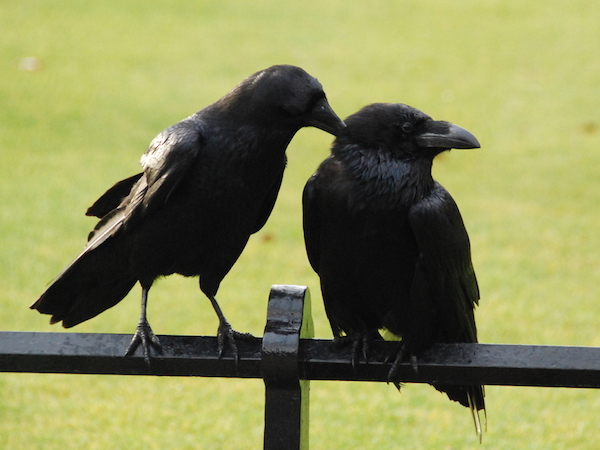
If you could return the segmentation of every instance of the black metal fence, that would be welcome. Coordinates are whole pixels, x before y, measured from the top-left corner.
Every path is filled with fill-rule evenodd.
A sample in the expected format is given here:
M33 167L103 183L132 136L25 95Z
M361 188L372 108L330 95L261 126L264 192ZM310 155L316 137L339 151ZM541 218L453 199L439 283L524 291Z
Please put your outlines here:
M263 378L266 385L264 448L268 450L281 449L308 449L309 407L309 380L380 381L385 383L389 367L386 357L397 343L377 342L370 347L368 363L361 362L354 370L351 364L351 349L331 350L331 340L314 340L308 289L300 286L274 285L270 294L264 337L238 341L239 359L237 364L231 356L219 359L216 337L160 336L164 354L152 357L150 368L145 362L140 352L131 357L123 357L132 335L106 334L15 332L0 332L0 372L66 373L95 374ZM409 363L402 364L398 375L402 382L593 388L600 388L600 348L581 347L471 344L438 344L420 358L418 374Z

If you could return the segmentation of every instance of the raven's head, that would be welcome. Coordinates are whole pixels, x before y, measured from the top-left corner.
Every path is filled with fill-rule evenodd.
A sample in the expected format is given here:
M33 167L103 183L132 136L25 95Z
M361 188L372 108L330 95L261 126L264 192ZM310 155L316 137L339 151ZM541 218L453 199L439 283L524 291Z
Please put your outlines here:
M322 87L318 80L299 67L288 65L275 65L252 75L245 79L219 102L225 102L229 110L234 109L239 113L252 120L262 122L274 127L281 126L295 131L306 126L313 126L335 135L345 126L344 122L339 118L330 106Z
M425 156L433 157L439 153L451 149L468 149L481 147L478 140L468 131L456 125L443 121L435 121L431 117L416 109L403 104L383 103L376 103L367 106L346 119L347 127L338 140L344 143L355 143L368 148L383 149L390 151L398 158L403 159L419 158Z

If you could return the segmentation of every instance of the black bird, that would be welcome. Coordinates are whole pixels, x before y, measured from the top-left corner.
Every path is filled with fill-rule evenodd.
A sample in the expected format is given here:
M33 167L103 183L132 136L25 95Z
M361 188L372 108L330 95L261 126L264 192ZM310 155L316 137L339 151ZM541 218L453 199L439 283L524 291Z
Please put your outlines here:
M122 300L138 280L142 288L142 304L139 325L126 354L132 354L141 342L147 363L152 345L160 352L160 344L150 327L146 317L147 293L156 278L176 273L186 276L200 276L200 289L210 300L219 318L218 336L220 355L227 341L237 358L234 337L247 336L234 331L223 314L215 297L220 284L240 255L250 236L262 228L274 207L286 164L286 148L297 131L304 126L313 126L333 134L345 126L329 105L321 84L301 68L287 65L278 65L256 73L245 79L220 100L164 130L152 141L141 159L143 172L117 183L87 210L87 215L102 217L89 236L85 249L54 281L30 308L52 315L51 323L61 322L68 328L94 317Z
M456 204L450 195L431 175L432 162L436 155L451 148L463 149L480 147L476 138L466 130L448 122L436 121L422 112L407 105L378 103L367 106L345 120L347 127L337 135L330 155L308 181L303 196L305 242L310 263L319 276L327 315L337 342L353 342L356 359L361 348L365 358L369 342L374 339L382 339L380 331L385 330L403 339L390 374L392 382L399 363L408 356L416 366L416 358L435 343L473 343L478 341L473 309L479 300L479 291L471 260L469 239ZM451 399L471 408L479 436L482 432L477 411L485 409L483 387L476 385L461 386L433 385Z

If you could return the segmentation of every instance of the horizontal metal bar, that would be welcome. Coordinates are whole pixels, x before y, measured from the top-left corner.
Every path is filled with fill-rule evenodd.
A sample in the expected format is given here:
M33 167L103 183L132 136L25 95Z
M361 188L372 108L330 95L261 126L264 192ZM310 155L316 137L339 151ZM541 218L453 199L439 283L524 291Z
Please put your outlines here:
M418 374L409 362L403 363L398 373L397 382L435 382L447 384L466 384L600 388L600 348L592 347L472 344L436 344L418 359ZM368 363L361 362L354 373L349 366L350 351L346 349L345 354L331 351L331 345L326 341L313 341L305 344L303 355L301 348L301 361L305 361L301 377L317 380L329 379L333 380L386 381L390 363L384 361L398 343L386 342L373 343L370 348Z
M153 355L149 368L139 353L131 357L123 357L132 335L112 334L13 332L0 332L0 372L69 373L176 376L261 378L261 338L238 341L239 361L237 365L231 355L227 354L219 361L216 337L172 336L159 336L163 347L163 355ZM565 387L600 388L600 348L590 347L467 344L438 344L419 358L417 374L410 363L402 363L397 380L404 382ZM362 361L354 371L350 363L352 352L350 348L332 349L331 340L302 339L300 345L300 379L329 380L386 381L390 363L385 359L397 349L397 342L374 342L370 347L368 363Z
M227 377L252 378L262 378L260 368L262 339L256 338L236 341L239 357L237 367L233 355L225 354L220 360L218 356L218 345L216 337L174 336L162 335L158 336L162 346L162 355L151 353L151 363L149 367L145 362L140 347L133 356L123 356L133 336L121 334L100 334L47 332L0 332L0 372L76 373L95 374Z

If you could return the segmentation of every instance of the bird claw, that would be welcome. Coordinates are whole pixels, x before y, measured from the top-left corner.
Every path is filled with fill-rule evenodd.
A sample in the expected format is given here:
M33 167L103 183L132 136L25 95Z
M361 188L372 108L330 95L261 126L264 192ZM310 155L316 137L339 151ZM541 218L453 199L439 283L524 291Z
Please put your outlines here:
M396 353L394 361L388 373L387 382L392 382L398 387L399 383L393 380L396 376L400 368L401 364L409 353L408 345L405 343L401 343L399 351ZM414 372L418 375L419 371L418 366L418 361L416 355L411 354L409 358L413 368ZM388 363L393 356L392 352L383 362Z
M218 358L221 359L224 354L226 347L230 347L234 357L236 365L239 361L238 349L235 340L238 339L247 340L255 337L249 333L243 333L235 331L227 321L223 319L220 323L217 334L218 352Z
M349 335L341 336L335 338L333 344L334 348L340 348L352 344L352 358L351 362L353 371L356 372L361 358L368 364L369 360L368 356L371 338L368 333L357 332Z
M153 346L158 354L162 354L162 347L158 338L153 332L149 324L146 320L140 320L137 329L126 351L125 356L132 356L140 345L142 346L144 359L147 365L150 366L150 348Z

